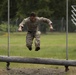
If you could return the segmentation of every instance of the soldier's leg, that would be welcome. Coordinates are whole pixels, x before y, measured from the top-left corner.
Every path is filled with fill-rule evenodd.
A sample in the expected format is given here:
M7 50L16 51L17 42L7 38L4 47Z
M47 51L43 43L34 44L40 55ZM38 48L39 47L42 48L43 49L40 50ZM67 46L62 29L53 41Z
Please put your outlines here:
M32 49L33 38L31 34L29 33L27 33L26 38L26 45L29 50L33 50Z
M41 32L39 31L38 31L35 36L35 51L41 50L40 49L40 36Z

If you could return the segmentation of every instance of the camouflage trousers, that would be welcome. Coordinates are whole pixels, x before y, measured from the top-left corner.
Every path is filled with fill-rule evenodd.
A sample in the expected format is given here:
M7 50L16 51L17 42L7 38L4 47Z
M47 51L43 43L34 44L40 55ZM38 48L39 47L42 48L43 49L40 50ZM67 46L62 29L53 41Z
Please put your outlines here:
M28 47L32 47L33 40L35 40L35 47L40 47L40 33L41 35L40 31L34 32L29 32L28 30L26 37L26 46Z

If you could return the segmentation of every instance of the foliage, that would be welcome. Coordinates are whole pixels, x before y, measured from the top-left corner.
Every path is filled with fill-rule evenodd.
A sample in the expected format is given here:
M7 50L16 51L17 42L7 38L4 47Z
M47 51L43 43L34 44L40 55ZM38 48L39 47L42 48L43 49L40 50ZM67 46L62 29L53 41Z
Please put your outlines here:
M53 20L58 20L62 19L63 16L65 21L66 19L66 0L10 0L10 19L12 20L21 19L22 20L24 18L28 17L30 13L30 12L34 11L39 15L37 16L41 16L49 18ZM7 21L7 14L8 10L7 12L8 8L8 4L7 6L8 2L8 0L0 0L0 24L2 20L3 21ZM71 5L76 4L76 1L74 0L68 0L69 2L69 9L68 7L69 11L69 13L68 14L70 19L71 15ZM74 31L75 31L74 27L71 28L71 25L69 25L70 31L72 31L74 28ZM57 26L54 27L57 27L58 30L58 25L58 24L54 24L57 25Z
M6 32L8 28L7 25L8 24L1 24L0 27L0 31Z
M8 24L6 22L5 24L1 24L0 27L0 31L5 32L9 31L8 30ZM15 25L10 25L10 31L13 32L17 31L18 27Z

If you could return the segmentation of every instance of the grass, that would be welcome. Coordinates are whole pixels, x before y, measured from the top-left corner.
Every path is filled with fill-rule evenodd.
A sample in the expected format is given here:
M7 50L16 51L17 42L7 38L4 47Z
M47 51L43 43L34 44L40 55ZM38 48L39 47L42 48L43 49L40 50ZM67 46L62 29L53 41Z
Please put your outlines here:
M11 33L10 36L10 56L16 56L31 57L38 57L47 58L62 59L66 59L66 33L47 33L46 35L44 34L41 35L41 50L37 52L35 52L34 48L35 50L34 43L33 46L33 50L31 51L29 51L26 47L25 39L26 33L21 33L21 32L19 33ZM75 60L76 58L76 33L69 33L68 36L68 55L69 59ZM8 38L7 40L8 34L6 33L4 33L0 35L0 55L7 55L8 50L7 45L8 47L7 43L8 45ZM17 66L16 67L20 65L18 64L11 64L13 65ZM5 65L2 63L0 65L2 67ZM40 66L41 68L41 65Z
M43 33L41 36L41 50L39 52L35 52L34 50L35 46L34 48L34 42L33 45L33 51L30 52L26 47L25 38L26 33L11 33L10 38L10 56L17 56L32 57L38 57L51 58L66 59L66 34L64 33L51 33L44 35ZM69 51L68 55L69 53L69 59L75 59L76 58L75 55L76 50L75 45L76 47L76 43L75 39L76 41L76 37L75 33L69 33L69 38L67 39L69 39L68 43L69 41L68 48L69 46L68 53ZM8 44L7 46L8 42L7 35L5 34L3 35L1 35L0 38L0 55L7 55L7 51L8 49L7 48Z

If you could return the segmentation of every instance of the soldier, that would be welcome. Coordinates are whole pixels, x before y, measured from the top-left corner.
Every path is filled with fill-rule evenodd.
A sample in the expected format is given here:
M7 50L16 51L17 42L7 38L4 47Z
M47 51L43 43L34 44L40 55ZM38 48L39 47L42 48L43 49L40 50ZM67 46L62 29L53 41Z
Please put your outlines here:
M22 29L24 26L25 24L27 27L27 31L26 40L26 44L27 48L31 51L32 49L32 45L34 37L35 39L35 51L41 50L40 49L40 31L38 30L39 26L40 23L43 22L48 23L50 27L51 31L53 29L52 24L52 23L49 19L42 17L37 17L36 13L34 12L32 12L29 17L24 19L19 25L19 27L18 31L22 31Z

